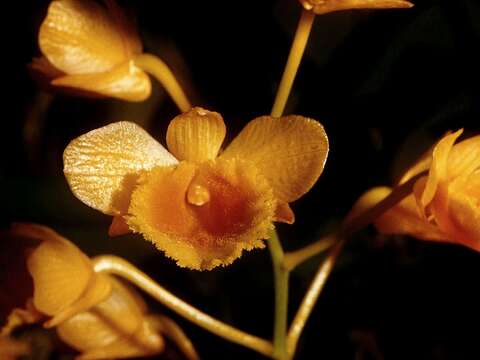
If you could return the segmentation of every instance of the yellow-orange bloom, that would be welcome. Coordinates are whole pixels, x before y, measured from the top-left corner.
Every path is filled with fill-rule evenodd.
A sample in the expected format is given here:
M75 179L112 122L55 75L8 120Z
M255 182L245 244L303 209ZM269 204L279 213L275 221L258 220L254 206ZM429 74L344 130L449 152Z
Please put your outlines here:
M278 119L266 116L253 119L218 157L226 132L225 125L220 114L199 108L195 108L171 120L167 133L167 143L170 153L138 126L128 122L114 123L81 136L70 143L64 153L64 173L74 194L87 205L115 217L110 230L113 235L132 230L141 233L181 266L203 270L230 263L240 256L242 251L264 246L262 240L268 237L273 221L294 222L294 215L288 204L305 194L314 184L322 172L328 151L328 140L323 128L317 121L299 116L288 116Z
M173 340L189 359L194 360L197 356L192 344L180 328L171 320L162 316L149 314L147 307L142 298L132 289L109 275L95 272L90 259L73 244L49 228L33 224L18 224L12 229L15 234L24 237L39 240L40 244L31 251L27 259L27 265L34 282L33 301L28 303L25 309L16 308L11 313L6 324L2 329L1 335L8 335L16 327L41 321L47 317L51 318L44 323L44 327L54 327L62 340L81 353L77 359L104 359L137 357L157 354L163 351L164 347L163 333ZM2 354L2 340L0 336L0 357ZM7 351L5 355L16 355Z
M413 4L404 0L299 0L300 2L306 10L312 10L316 14L323 14L331 12L354 9L378 9L401 8L409 8L413 6Z
M112 97L130 101L142 101L150 95L151 85L148 75L136 66L133 61L133 57L142 52L142 45L135 29L113 0L105 0L106 7L92 0L53 0L49 7L47 15L40 28L38 40L43 57L34 59L31 65L33 69L37 70L50 80L52 85L91 95Z
M408 234L421 239L457 243L461 244L476 250L480 252L480 136L476 136L454 144L463 131L459 130L443 137L435 146L431 152L421 159L403 176L400 183L404 183L413 177L428 170L428 174L419 178L415 183L413 193L385 213L374 222L376 226L382 233L401 234ZM383 187L372 189L361 197L357 205L356 213L362 208L371 206L384 198L391 192L390 188Z

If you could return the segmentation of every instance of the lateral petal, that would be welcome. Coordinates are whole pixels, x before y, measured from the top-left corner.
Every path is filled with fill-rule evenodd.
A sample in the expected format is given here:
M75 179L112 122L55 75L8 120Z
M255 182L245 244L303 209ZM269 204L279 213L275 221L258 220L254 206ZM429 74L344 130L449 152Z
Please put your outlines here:
M176 159L144 130L136 124L128 122L117 122L89 132L73 140L64 151L64 172L70 187L75 196L88 205L106 214L115 215L124 214L128 208L130 196L139 174L142 170L148 170L156 166L164 166L177 163Z
M259 117L251 121L247 125L220 156L222 158L239 158L253 162L260 171L267 179L272 187L276 198L281 202L291 202L297 199L310 190L322 173L329 149L328 139L324 129L320 123L312 119L294 115L277 118L266 116Z
M39 45L42 52L55 67L68 74L81 74L103 72L109 70L114 66L127 60L127 54L125 50L125 44L122 38L122 33L118 31L115 19L108 14L107 9L96 2L91 0L53 0L49 7L47 15L40 28L39 37Z
M86 94L93 93L92 95L101 95L128 101L137 102L142 101L149 97L151 92L151 83L147 74L134 65L133 61L128 61L103 72L95 73L66 75L53 79L51 84L55 86L84 91Z
M226 135L226 128L223 119L219 113L206 110L199 107L195 107L189 111L182 114L176 117L170 122L167 133L167 142L168 148L175 157L179 160L186 160L194 162L200 162L215 159Z
M62 311L75 302L86 289L93 275L93 269L88 257L79 250L75 245L52 230L43 226L31 224L19 224L15 226L15 231L21 234L42 240L42 242L30 255L27 260L28 269L34 281L34 292L33 301L35 306L39 311L52 316Z

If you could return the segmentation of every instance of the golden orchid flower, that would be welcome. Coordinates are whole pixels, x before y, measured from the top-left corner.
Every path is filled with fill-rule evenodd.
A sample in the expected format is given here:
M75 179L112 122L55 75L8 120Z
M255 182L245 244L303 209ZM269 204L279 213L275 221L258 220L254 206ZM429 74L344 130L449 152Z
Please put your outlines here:
M443 137L428 154L416 163L401 179L400 184L404 183L413 177L428 170L428 175L422 176L415 183L413 193L385 213L374 222L380 232L396 234L407 234L421 239L448 242L461 244L476 250L480 252L480 209L478 205L480 200L480 136L476 136L454 144L463 131L459 130ZM361 197L357 205L357 210L371 206L384 198L391 192L390 188L383 187L372 189Z
M413 4L407 1L401 0L299 0L300 2L306 10L311 10L317 15L331 12L354 9L378 9L401 8L409 8L413 6Z
M33 60L31 67L38 71L51 81L52 85L91 95L112 97L130 101L142 101L150 95L151 85L148 75L136 66L133 61L133 57L142 52L142 45L135 29L113 0L105 0L106 7L92 0L53 0L49 7L47 15L40 28L38 40L43 57Z
M264 246L262 239L266 239L274 221L293 223L294 215L288 204L305 194L314 184L322 172L328 151L328 140L323 128L317 121L299 116L288 116L277 119L266 115L252 120L222 153L218 155L226 133L225 125L220 114L199 108L195 108L174 118L168 127L167 140L169 152L137 125L127 122L114 123L81 136L70 143L64 151L64 173L75 196L91 207L115 217L110 230L112 235L133 231L141 233L181 266L202 270L229 264L241 255L242 251Z
M44 226L33 224L16 224L13 228L14 233L25 237L39 240L40 244L32 250L27 259L28 270L33 279L33 307L37 311L52 318L44 324L47 327L55 326L67 318L100 302L109 296L111 287L104 274L95 273L89 258L78 249L75 245L52 230ZM10 320L14 320L19 314L21 319L33 312L27 309L25 314L17 310L17 314L13 312Z
M41 321L47 315L52 317L43 325L47 327L55 327L60 338L75 349L81 352L77 359L104 359L137 357L158 354L164 350L164 341L160 332L171 338L190 360L199 359L192 344L183 332L172 320L162 316L149 314L143 300L135 291L109 275L94 272L90 259L73 244L49 228L33 224L16 224L11 231L16 235L37 240L41 243L31 251L27 259L27 265L34 282L33 301L27 303L25 309L16 308L11 313L6 324L2 329L1 335L8 335L16 327Z
M16 359L21 356L28 354L29 348L27 344L23 342L16 340L6 336L0 336L0 360L12 360Z

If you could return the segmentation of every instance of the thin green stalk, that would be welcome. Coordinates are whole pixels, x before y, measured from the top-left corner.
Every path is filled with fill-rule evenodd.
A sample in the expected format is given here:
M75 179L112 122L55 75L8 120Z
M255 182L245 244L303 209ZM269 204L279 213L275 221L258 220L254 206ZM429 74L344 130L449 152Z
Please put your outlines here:
M274 333L274 337L273 341L274 345L273 358L277 360L286 360L288 357L286 340L287 332L288 310L288 289L289 271L284 266L284 254L276 229L272 233L268 243L272 259L275 281L275 310Z

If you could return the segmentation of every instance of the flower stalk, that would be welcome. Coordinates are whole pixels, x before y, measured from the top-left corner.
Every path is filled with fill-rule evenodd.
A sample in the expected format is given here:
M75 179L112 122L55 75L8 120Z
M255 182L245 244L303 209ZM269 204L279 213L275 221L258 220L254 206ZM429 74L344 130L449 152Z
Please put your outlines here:
M128 262L118 257L110 255L102 255L92 259L93 264L96 272L104 272L122 277L137 286L155 299L181 316L216 335L230 341L254 350L266 356L271 357L273 351L272 344L268 341L242 331L224 323L206 314L180 299L158 284L152 279Z
M307 10L302 10L302 13L297 28L284 71L275 100L271 113L272 116L279 117L283 114L285 107L287 101L302 58L306 47L315 17L315 13Z
M161 83L182 113L191 109L191 105L188 99L173 73L166 63L156 56L149 54L140 54L135 56L133 60L135 65L148 73Z
M270 238L268 244L271 254L274 273L275 295L274 336L274 347L273 358L279 360L287 360L287 347L286 340L288 316L288 305L289 271L284 265L284 253L276 230L273 230Z

